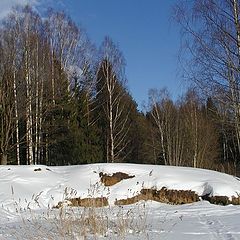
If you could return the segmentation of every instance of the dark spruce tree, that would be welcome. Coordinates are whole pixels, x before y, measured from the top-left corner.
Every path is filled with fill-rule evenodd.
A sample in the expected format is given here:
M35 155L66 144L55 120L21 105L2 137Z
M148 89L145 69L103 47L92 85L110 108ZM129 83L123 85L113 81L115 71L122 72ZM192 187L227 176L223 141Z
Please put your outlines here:
M76 117L78 125L78 130L79 134L78 139L78 148L75 154L77 160L78 158L78 163L92 163L101 162L103 158L103 151L101 141L101 132L98 126L97 126L95 118L96 118L95 113L92 108L93 104L90 99L87 91L83 89L77 93L77 113Z

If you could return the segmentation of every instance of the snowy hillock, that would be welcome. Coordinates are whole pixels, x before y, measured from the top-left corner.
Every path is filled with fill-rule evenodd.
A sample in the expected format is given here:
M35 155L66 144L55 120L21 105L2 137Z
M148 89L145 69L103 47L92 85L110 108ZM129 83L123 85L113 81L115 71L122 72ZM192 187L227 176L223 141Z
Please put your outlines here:
M182 167L152 165L122 164L97 164L85 165L52 167L40 165L36 166L0 166L0 204L9 208L14 208L13 203L17 201L21 204L24 205L37 203L38 207L52 207L68 198L107 198L110 205L114 205L115 200L131 198L139 194L142 189L152 189L159 190L163 189L193 191L199 196L227 196L230 200L233 196L238 197L240 193L240 183L239 179L233 176L214 171ZM130 176L119 180L112 185L106 186L101 180L101 175L110 176L120 172Z
M218 196L230 199L239 198L240 188L240 181L236 177L213 171L181 167L129 164L93 164L89 165L52 167L43 165L33 166L0 166L0 239L13 240L18 239L22 240L45 239L128 239L146 239L189 240L196 239L201 240L212 239L216 240L223 239L240 239L239 223L240 219L240 206L230 204L226 206L211 204L207 201L201 201L203 196L214 203ZM174 198L180 194L180 198L185 198L185 194L188 194L187 199L188 204L182 204L181 200ZM173 198L177 205L165 204ZM158 202L158 196L167 198L162 202ZM69 203L73 206L85 206L76 208L68 207ZM155 201L138 201L150 199ZM147 194L154 198L146 198Z

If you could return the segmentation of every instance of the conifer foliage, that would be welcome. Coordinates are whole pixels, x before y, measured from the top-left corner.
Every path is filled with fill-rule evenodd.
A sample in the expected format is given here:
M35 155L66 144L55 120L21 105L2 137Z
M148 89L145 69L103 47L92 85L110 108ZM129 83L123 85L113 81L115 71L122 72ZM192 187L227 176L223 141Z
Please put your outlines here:
M176 102L172 101L166 89L160 90L154 89L149 91L149 103L144 113L139 111L136 104L127 87L125 72L125 62L122 52L109 36L104 39L99 49L94 46L88 38L86 32L77 26L65 13L48 10L47 17L41 18L31 7L27 6L22 8L16 8L2 21L0 28L0 164L36 164L59 165L81 164L101 162L127 162L187 166L209 168L237 174L238 160L238 148L236 131L236 125L230 123L234 118L233 112L226 105L222 105L209 96L206 100L197 89L191 89Z

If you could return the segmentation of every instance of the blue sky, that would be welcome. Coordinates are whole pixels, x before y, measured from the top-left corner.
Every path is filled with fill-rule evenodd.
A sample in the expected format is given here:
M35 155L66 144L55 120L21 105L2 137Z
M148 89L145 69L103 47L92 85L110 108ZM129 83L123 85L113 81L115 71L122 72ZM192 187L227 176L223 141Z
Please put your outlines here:
M4 2L8 4L21 3L29 2L40 8L54 7L64 11L71 16L73 20L85 28L91 40L98 46L102 43L104 36L108 35L117 43L127 62L126 71L129 89L141 109L143 101L148 101L148 90L151 88L161 88L166 87L169 89L171 96L175 99L183 93L185 87L178 72L179 67L177 58L180 46L180 35L178 26L171 20L172 6L179 0L81 0L0 0L0 8Z

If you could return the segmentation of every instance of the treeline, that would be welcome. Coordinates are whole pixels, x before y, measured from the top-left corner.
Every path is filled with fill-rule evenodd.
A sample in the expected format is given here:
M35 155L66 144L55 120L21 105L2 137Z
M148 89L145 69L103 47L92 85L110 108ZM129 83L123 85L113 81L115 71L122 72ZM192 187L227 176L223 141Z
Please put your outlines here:
M210 97L204 99L195 88L191 88L177 102L173 102L166 90L149 90L149 102L145 113L138 111L137 105L127 88L126 77L124 72L125 60L117 45L107 36L98 50L88 38L87 34L62 12L49 11L46 17L42 18L28 6L23 8L17 8L2 22L0 32L0 154L1 164L38 164L57 165L78 164L102 162L126 162L188 166L214 169L228 172L236 173L239 157L238 144L234 125L230 123L233 118L231 111L225 111L219 103Z
M179 24L182 34L182 52L181 56L185 77L193 82L201 91L205 95L211 96L216 104L216 112L219 116L218 123L218 128L221 134L221 159L226 160L232 159L235 169L237 168L240 150L240 17L240 0L196 0L190 1L184 0L180 3L175 5L175 19Z

